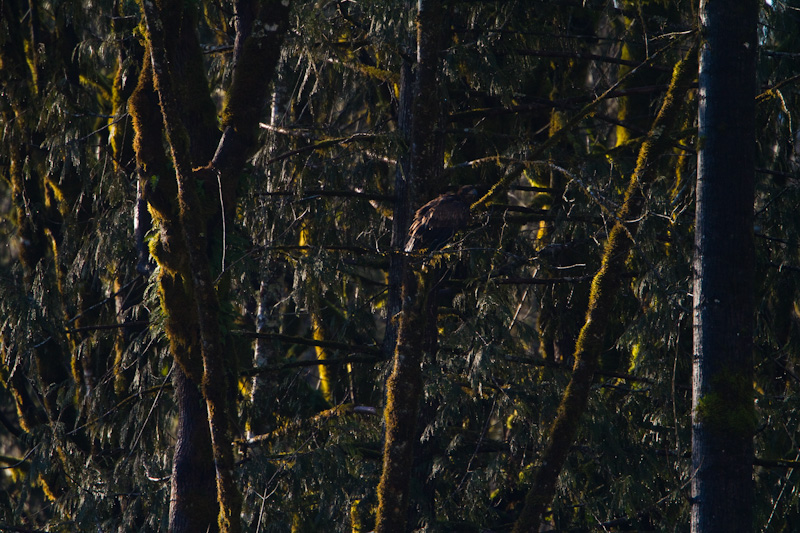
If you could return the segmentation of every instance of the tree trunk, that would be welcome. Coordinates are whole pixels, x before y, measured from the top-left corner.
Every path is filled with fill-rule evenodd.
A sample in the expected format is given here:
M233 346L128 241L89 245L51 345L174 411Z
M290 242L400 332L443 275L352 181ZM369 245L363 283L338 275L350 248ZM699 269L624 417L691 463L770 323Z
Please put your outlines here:
M755 138L756 53L758 4L753 0L734 2L707 0L701 3L701 20L704 40L700 56L699 140L694 261L694 334L691 528L696 533L751 530L753 522L752 497L753 432L755 424L752 349L754 306L754 259L753 226Z
M402 305L392 372L386 384L385 431L383 470L378 489L378 508L376 520L376 531L383 533L406 531L411 476L415 446L420 438L417 422L422 394L421 366L426 346L426 330L432 326L426 322L430 286L426 280L430 272L416 272L398 256L392 268L402 273ZM441 116L441 103L438 97L439 55L442 10L441 1L419 0L417 18L417 59L409 137L410 152L408 176L396 182L409 188L399 191L396 207L405 210L420 190L427 196L437 187L442 167L441 135L437 130ZM409 211L400 211L393 225L393 247L399 242L406 242L395 233L408 225ZM404 101L399 112L404 113L408 101ZM406 124L407 118L401 116L401 121Z
M408 270L403 287L403 306L392 372L386 384L386 404L384 416L385 434L383 457L383 470L378 489L378 507L375 530L379 533L405 533L407 519L411 476L415 446L419 440L417 424L423 388L421 369L423 353L425 322L425 295L427 291L414 272Z
M391 254L389 258L386 327L383 348L384 354L387 359L391 357L396 346L398 326L396 322L402 307L402 293L403 273L406 267L405 257L403 253L411 220L410 205L410 194L408 181L410 173L409 158L405 154L398 159L395 176L394 199L392 227ZM400 82L400 95L397 113L398 130L404 142L408 143L411 118L411 110L413 90L413 76L410 61L404 59L401 69Z
M171 500L169 521L171 533L190 533L196 531L217 532L216 487L214 481L214 468L210 436L206 422L204 401L198 386L186 376L180 366L176 364L173 370L174 376L175 397L179 413L176 448L174 453L171 480Z
M157 94L161 115L156 120L146 94L136 95L132 113L137 129L137 156L146 178L155 174L147 166L162 166L156 191L149 195L149 203L159 215L160 241L154 250L161 269L159 280L161 299L167 318L167 332L174 357L191 382L200 384L205 404L205 417L178 397L182 417L199 417L181 422L192 428L204 424L210 435L216 490L219 530L240 532L241 495L236 483L230 426L236 412L227 405L231 382L225 368L236 367L224 347L220 323L222 318L214 275L226 266L211 263L212 250L221 250L224 259L225 235L216 232L235 211L238 176L255 147L257 124L267 97L268 74L278 62L280 45L288 20L288 2L277 0L261 3L243 0L234 3L236 33L231 84L228 88L221 121L223 133L219 136L201 60L192 62L202 55L195 33L192 6L164 1L157 7L150 1L141 0L152 88ZM163 123L174 170L174 180L167 180L160 146L158 119ZM189 433L180 433L175 453L187 447L186 453L175 460L206 461L193 441L184 440ZM180 491L173 486L173 506L186 505L181 509L171 509L171 516L197 520L188 502L175 497ZM166 32L164 20L183 20L178 32ZM190 523L189 529L202 530L203 523ZM172 531L184 526L180 521L170 523ZM195 468L205 472L207 465L198 463ZM265 29L252 32L259 23ZM191 392L191 387L184 387L183 393Z

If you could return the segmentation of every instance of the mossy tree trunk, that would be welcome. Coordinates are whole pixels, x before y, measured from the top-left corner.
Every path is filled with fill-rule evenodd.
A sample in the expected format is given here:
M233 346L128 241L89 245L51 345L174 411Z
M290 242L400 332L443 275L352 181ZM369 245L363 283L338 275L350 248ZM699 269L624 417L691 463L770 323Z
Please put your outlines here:
M559 405L556 417L550 429L547 445L539 461L540 465L535 475L533 484L526 496L524 507L513 528L514 533L538 532L543 515L552 502L558 478L577 433L581 416L586 411L590 391L600 355L605 348L603 341L609 317L620 286L621 278L645 204L644 188L656 178L657 159L670 148L670 134L678 120L684 100L683 96L696 74L696 49L692 49L675 68L672 80L661 108L639 153L637 164L626 191L624 204L617 215L617 220L605 245L600 269L593 279L586 318L576 343L572 376Z
M266 102L271 73L278 61L281 42L288 22L288 1L235 1L236 38L233 55L233 77L227 92L221 120L221 135L207 82L196 30L196 8L183 2L163 0L156 5L147 0L141 2L148 50L139 85L130 104L136 130L137 159L148 190L146 195L161 235L150 249L159 265L159 290L172 352L179 366L176 382L181 421L173 468L185 468L184 475L174 470L170 518L171 531L240 531L241 496L234 478L234 461L230 428L236 412L228 403L228 392L232 382L224 368L236 367L221 335L220 299L226 295L218 291L217 280L224 275L224 266L210 260L224 256L225 235L219 232L235 212L238 177L255 146L258 119ZM216 478L216 503L210 502L206 484ZM206 409L197 409L195 394L199 385ZM169 144L169 154L164 154L161 146L162 130ZM181 20L179 27L166 30L165 23ZM208 474L200 480L190 473L192 469ZM195 483L190 487L176 485L182 479ZM217 520L210 520L209 511L218 508ZM200 437L204 427L210 440Z
M427 346L428 332L433 325L428 322L430 290L434 287L428 281L429 272L425 269L419 272L401 259L393 267L402 271L402 301L391 375L386 383L385 434L383 457L383 470L378 489L378 506L375 529L380 533L406 532L411 476L414 458L414 449L419 440L418 421L423 389L421 366ZM417 22L417 60L415 73L408 140L410 148L408 171L395 206L402 210L393 226L393 245L405 241L405 233L401 240L396 233L408 226L408 207L418 195L429 198L438 188L442 165L441 134L439 130L442 108L439 98L439 73L442 8L440 0L424 1L418 3ZM408 123L404 114L408 100L401 105L401 129ZM408 71L402 74L407 81Z
M412 271L408 271L403 286L403 303L391 375L386 384L386 403L384 416L385 434L383 457L383 470L378 489L378 508L376 520L376 531L380 533L405 533L408 511L411 475L414 457L414 448L420 438L417 423L423 388L421 369L426 326L424 297L426 288Z
M692 531L698 533L753 530L753 439L756 421L753 400L753 351L755 254L753 239L755 164L755 115L758 3L753 0L739 2L701 1L702 46L700 56L699 148L696 199L694 276L694 332L692 454Z
M170 163L162 148L163 123L157 94L154 87L153 70L149 45L144 59L137 87L129 101L129 109L134 123L137 164L146 199L159 227L159 239L151 244L151 250L159 266L158 279L160 302L165 315L165 329L176 364L173 375L179 423L172 470L169 521L169 529L172 533L207 529L217 531L215 481L195 474L207 472L207 465L213 463L208 425L202 404L197 401L201 396L199 387L202 377L202 367L196 311L185 290L184 276L189 272L183 244L171 199L175 196L175 180L170 178Z

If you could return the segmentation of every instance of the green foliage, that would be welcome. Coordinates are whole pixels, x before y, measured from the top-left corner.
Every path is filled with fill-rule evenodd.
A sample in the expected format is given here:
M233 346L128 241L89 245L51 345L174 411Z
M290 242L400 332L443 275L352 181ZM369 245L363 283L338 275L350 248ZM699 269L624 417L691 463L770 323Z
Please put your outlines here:
M527 170L437 256L443 273L437 352L423 359L422 435L413 472L411 520L430 531L506 531L519 514L571 370L573 344L585 316L589 285L631 172L642 131L629 130L625 145L617 143L619 95L605 101L532 163L528 156L619 78L621 46L628 42L649 49L645 106L630 120L650 126L673 65L688 46L694 21L684 2L623 2L619 11L606 2L451 2L444 38L440 93L448 116L441 123L447 184L493 184L521 163ZM174 362L154 276L138 274L131 217L136 199L135 169L116 160L109 126L128 120L112 103L118 67L138 78L140 34L110 16L140 18L135 2L38 3L39 45L38 89L34 91L30 52L18 66L9 39L1 37L0 153L2 250L0 254L0 454L20 458L0 484L0 524L56 531L166 531L176 416L171 380ZM222 273L225 346L241 370L253 366L249 334L254 331L262 280L272 288L267 334L269 361L256 377L266 388L253 406L249 375L232 395L238 418L230 421L237 439L245 439L245 428L259 426L263 439L242 446L237 471L244 499L243 526L250 531L351 531L351 511L357 508L365 532L372 529L384 431L379 415L335 409L347 404L382 411L388 362L380 360L337 361L381 346L387 319L387 283L396 163L408 154L396 124L402 56L413 57L413 12L404 1L365 2L294 2L292 24L273 83L274 107L263 112L259 152L240 180L234 219L212 230L212 265ZM547 520L557 529L684 530L688 521L692 335L690 261L693 251L693 116L689 116L670 156L659 159L616 306L611 315L593 391ZM797 460L800 432L797 360L800 344L797 156L799 95L796 86L797 13L788 2L763 7L759 108L759 166L755 229L758 258L756 341L757 456L766 460ZM765 530L792 531L800 525L800 497L794 470L759 466L757 470L757 521ZM230 81L231 18L225 6L200 1L199 31L211 93L218 96ZM320 395L315 347L281 338L313 339L311 312L320 313L327 338L354 348L327 350L333 383L331 402ZM28 30L27 2L4 2L2 26L13 11ZM735 418L722 400L711 406ZM73 40L53 40L69 29Z

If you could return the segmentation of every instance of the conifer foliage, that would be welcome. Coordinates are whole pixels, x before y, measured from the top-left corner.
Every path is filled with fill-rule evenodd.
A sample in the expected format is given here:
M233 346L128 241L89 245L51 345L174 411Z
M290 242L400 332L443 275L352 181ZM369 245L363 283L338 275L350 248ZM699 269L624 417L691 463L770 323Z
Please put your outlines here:
M796 490L800 429L800 298L798 147L800 7L795 0L761 4L756 47L754 189L752 222L749 278L730 288L752 288L752 382L737 382L736 404L692 402L693 320L695 225L696 154L714 145L698 135L698 51L704 43L697 2L650 0L564 2L401 0L5 0L0 3L0 239L0 530L23 531L601 531L686 530L704 490L698 472L710 463L692 443L692 421L720 411L730 427L747 429L737 468L754 482L739 493L756 530L793 531L800 527L800 495ZM458 219L433 246L407 246L415 212L435 198L453 198L460 189ZM704 239L734 227L702 226Z

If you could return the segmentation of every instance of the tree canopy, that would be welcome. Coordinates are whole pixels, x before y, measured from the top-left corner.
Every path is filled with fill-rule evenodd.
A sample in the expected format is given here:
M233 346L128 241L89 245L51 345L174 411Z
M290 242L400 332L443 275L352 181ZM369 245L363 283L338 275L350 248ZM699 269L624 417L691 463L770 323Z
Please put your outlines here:
M707 147L698 132L698 53L705 41L698 2L650 0L599 1L211 0L5 0L0 3L0 211L0 467L0 531L539 531L689 530L692 501L693 272L697 154ZM752 278L729 284L753 298L752 382L739 383L756 410L727 409L727 420L753 438L752 529L789 532L800 528L800 495L796 489L800 427L800 285L798 154L800 95L800 2L776 0L759 5L755 81L754 205L741 238L754 241ZM461 191L472 191L470 210L432 246L407 246L414 213L433 199Z

